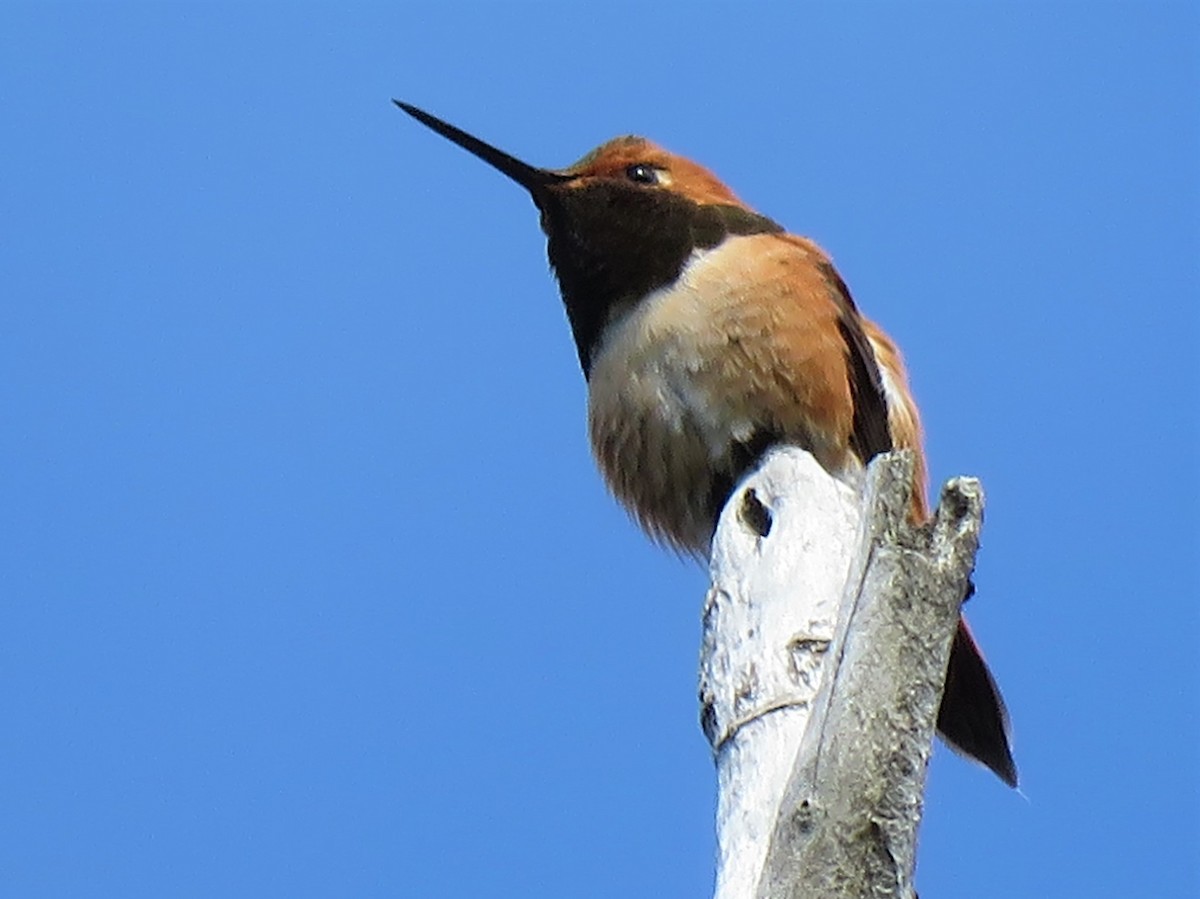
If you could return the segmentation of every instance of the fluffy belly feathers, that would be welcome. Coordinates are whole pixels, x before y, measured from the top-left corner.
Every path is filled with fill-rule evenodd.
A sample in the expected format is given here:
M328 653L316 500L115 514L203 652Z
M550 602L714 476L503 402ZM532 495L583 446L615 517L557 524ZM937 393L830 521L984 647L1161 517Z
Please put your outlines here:
M612 491L651 535L684 551L706 553L717 514L743 468L769 444L786 440L809 449L833 473L847 468L846 423L819 413L849 398L830 395L827 368L841 366L841 383L845 386L844 353L834 346L796 356L796 347L813 347L812 337L835 311L806 307L803 303L758 302L746 293L745 285L784 286L797 248L763 237L738 237L692 259L678 281L641 299L607 327L593 364L589 385L589 431L596 459Z

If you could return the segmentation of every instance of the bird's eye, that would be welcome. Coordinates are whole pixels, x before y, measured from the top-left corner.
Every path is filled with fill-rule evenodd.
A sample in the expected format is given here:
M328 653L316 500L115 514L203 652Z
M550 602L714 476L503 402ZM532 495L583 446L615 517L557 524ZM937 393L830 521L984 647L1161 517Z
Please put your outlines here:
M636 183L653 185L659 183L659 170L653 166L643 163L637 163L629 166L625 171L626 177L631 181Z

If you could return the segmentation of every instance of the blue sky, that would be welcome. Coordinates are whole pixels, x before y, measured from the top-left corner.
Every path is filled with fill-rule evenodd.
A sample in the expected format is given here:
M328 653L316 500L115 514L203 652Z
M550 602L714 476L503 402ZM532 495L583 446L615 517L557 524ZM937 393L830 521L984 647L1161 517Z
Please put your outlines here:
M922 896L1195 896L1200 888L1200 717L1197 706L1197 309L1200 232L1200 18L1193 4L717 5L183 4L5 4L0 10L3 140L0 345L0 892L8 896L703 896L712 888L713 767L697 723L695 684L703 572L651 547L604 492L586 446L583 385L531 202L513 185L395 110L393 95L418 104L537 164L564 165L614 134L640 132L713 168L755 207L827 247L863 307L903 344L927 425L934 480L965 472L984 479L988 514L970 614L1012 707L1024 796L939 748L932 764L918 869Z

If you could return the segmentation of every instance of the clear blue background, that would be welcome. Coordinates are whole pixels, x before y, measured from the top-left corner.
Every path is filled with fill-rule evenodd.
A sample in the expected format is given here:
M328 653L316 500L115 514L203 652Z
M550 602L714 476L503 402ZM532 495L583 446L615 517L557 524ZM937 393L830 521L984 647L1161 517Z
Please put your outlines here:
M1181 897L1198 895L1197 312L1200 241L1200 21L1195 4L567 5L3 4L0 16L0 892L6 896L706 896L712 887L713 774L694 699L703 572L651 547L606 495L588 457L582 381L531 203L516 187L391 107L392 95L417 103L538 164L564 165L615 133L641 132L712 167L750 203L832 251L861 306L903 343L925 416L934 476L981 475L990 502L971 615L1013 709L1024 796L940 748L932 765L918 871L922 897Z

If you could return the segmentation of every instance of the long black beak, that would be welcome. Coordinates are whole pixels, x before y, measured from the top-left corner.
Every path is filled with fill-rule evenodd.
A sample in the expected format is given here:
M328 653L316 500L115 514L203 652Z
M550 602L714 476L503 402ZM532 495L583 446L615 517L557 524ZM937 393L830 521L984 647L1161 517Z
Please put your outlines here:
M536 196L542 188L570 180L570 176L531 166L440 119L412 105L393 99L394 103L401 109L431 129L488 163Z

